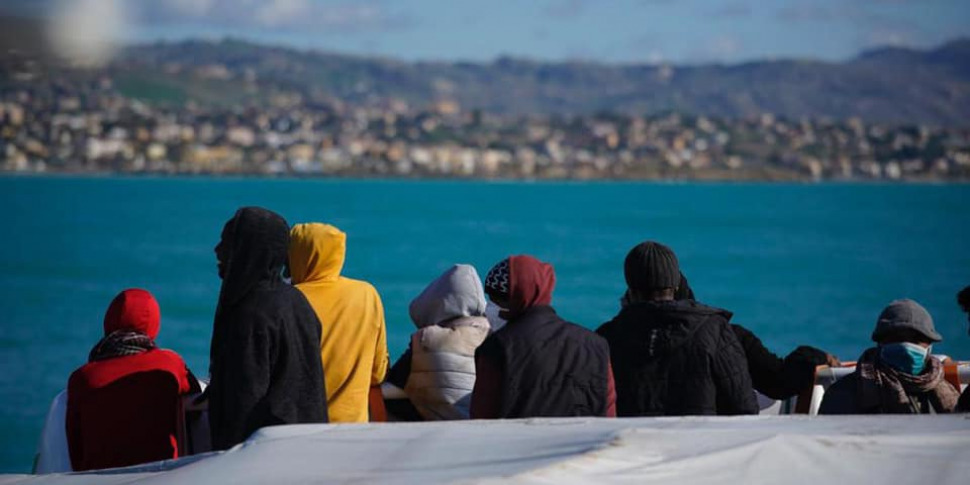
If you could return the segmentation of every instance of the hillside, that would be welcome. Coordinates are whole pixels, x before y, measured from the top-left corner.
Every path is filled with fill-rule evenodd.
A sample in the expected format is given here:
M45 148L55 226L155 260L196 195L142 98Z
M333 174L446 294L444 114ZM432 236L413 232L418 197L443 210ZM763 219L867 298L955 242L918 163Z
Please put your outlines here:
M503 57L489 63L447 62L408 62L266 46L234 40L161 43L129 47L109 69L119 77L123 86L137 86L131 92L137 96L148 95L157 84L171 101L234 102L247 98L258 99L274 92L298 92L307 97L336 97L350 101L370 101L392 97L423 105L436 99L455 99L464 108L504 114L580 114L604 111L644 114L672 111L728 117L750 116L766 112L790 118L823 117L842 119L856 116L870 122L919 123L966 127L970 118L970 39L960 39L930 50L886 48L865 52L847 62L835 63L806 60L774 60L731 65L613 65L584 62L545 62Z

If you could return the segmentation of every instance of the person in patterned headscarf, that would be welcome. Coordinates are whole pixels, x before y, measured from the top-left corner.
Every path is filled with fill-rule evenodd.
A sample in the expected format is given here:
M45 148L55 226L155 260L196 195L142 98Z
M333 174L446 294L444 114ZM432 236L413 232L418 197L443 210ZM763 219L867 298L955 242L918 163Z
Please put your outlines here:
M605 340L586 329L562 319L551 306L555 277L553 267L531 256L523 255L508 257L495 265L486 276L485 291L491 301L501 308L499 315L508 321L504 327L489 336L476 351L476 383L472 394L471 415L472 419L572 416L615 416L615 394L608 346Z

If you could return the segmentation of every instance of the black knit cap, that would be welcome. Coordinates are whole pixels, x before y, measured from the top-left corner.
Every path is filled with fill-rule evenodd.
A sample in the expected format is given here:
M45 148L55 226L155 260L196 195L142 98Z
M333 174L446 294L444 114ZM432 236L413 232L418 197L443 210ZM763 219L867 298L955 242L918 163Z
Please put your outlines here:
M677 258L673 251L665 245L651 241L646 241L633 248L626 257L624 265L625 278L629 288L638 291L648 291L669 288L679 288L681 280L681 275Z

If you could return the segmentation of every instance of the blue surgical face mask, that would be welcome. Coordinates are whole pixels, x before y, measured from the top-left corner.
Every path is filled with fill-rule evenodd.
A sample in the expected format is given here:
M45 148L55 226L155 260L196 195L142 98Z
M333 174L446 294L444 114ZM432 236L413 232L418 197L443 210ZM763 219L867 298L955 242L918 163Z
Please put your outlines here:
M930 347L924 347L917 344L906 342L882 344L880 353L882 361L891 367L899 371L912 375L920 375L924 369L926 359L930 352Z

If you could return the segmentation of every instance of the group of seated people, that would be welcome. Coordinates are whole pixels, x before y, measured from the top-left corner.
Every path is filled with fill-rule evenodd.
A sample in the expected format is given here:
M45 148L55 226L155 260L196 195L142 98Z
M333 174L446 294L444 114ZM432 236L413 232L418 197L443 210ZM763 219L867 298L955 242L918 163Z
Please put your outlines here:
M243 207L225 225L215 251L222 283L212 332L208 386L197 401L207 403L212 449L229 449L265 425L370 421L369 404L382 383L403 390L406 405L389 409L398 419L437 420L583 416L741 415L759 413L755 391L774 399L787 399L812 386L817 365L840 365L835 356L806 345L781 358L770 352L750 330L731 322L732 312L697 302L672 249L651 240L634 246L623 263L627 288L618 314L594 332L561 318L552 306L556 278L553 266L528 255L511 256L495 264L482 280L472 265L456 264L432 282L410 303L410 316L416 326L406 353L390 368L382 303L373 285L341 276L346 250L346 235L331 225L316 223L289 225L281 216L263 208ZM104 337L91 349L88 362L69 377L66 432L74 471L129 465L179 456L178 417L172 410L173 398L199 392L201 386L178 355L154 344L160 325L159 305L148 291L133 288L120 293L110 305L104 319ZM928 312L913 300L897 300L882 311L872 336L876 346L863 352L854 373L831 386L821 405L820 414L896 413L944 413L970 410L970 398L944 379L942 362L931 355L931 343L942 341ZM959 303L970 310L970 286L959 294Z

